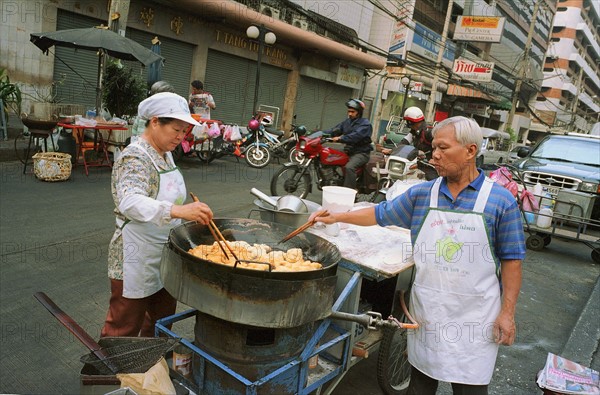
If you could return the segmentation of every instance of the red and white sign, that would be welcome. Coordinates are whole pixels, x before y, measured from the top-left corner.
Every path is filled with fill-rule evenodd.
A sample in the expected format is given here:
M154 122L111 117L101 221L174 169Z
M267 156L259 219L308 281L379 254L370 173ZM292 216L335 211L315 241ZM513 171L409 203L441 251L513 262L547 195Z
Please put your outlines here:
M414 85L412 85L411 90L412 91L417 92L421 92L423 90L423 86L424 86L423 82L414 82Z
M453 70L454 74L462 78L470 81L485 82L491 82L494 66L493 62L478 61L476 62L464 58L459 58L454 61Z

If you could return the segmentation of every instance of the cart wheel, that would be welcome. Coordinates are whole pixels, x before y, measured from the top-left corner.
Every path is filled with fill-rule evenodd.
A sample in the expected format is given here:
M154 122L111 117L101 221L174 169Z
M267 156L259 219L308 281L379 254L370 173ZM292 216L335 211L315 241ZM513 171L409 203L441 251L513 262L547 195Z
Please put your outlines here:
M545 237L544 235L544 246L548 246L551 242L551 240L552 240L550 235L546 235Z
M539 251L543 250L545 243L545 241L543 237L536 234L533 234L528 237L526 241L526 246L527 248L535 251Z
M405 329L389 328L384 329L383 336L378 353L377 374L378 383L383 391L386 395L402 395L406 393L410 382L411 366L408 361L407 353L406 349L407 345L407 332ZM394 314L400 321L405 322L405 318L400 306L396 306L394 310ZM409 293L407 292L405 297L408 305L408 297Z
M593 249L591 253L591 257L594 263L599 264L600 264L600 249Z

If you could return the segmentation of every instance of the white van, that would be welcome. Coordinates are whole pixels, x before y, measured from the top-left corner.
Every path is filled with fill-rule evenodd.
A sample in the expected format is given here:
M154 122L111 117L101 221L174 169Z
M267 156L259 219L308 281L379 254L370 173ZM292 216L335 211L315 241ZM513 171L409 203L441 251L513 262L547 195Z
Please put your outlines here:
M483 140L480 152L477 158L477 166L480 167L487 165L498 163L507 163L510 151L505 151L501 149L504 145L504 140L509 140L511 136L507 133L484 127L482 127Z

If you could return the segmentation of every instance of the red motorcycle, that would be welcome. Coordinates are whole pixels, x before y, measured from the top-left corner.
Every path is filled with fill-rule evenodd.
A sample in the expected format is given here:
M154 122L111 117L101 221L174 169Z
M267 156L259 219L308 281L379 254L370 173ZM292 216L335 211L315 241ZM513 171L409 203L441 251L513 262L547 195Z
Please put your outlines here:
M313 179L315 179L317 188L321 191L324 186L343 186L345 174L345 167L350 157L342 150L329 146L322 145L333 140L321 132L317 132L307 136L305 127L300 126L296 148L297 162L287 163L274 174L271 180L270 191L273 196L282 196L291 194L305 199L312 191ZM364 166L356 171L358 192L357 200L364 201L373 201L378 196L377 180L368 180Z

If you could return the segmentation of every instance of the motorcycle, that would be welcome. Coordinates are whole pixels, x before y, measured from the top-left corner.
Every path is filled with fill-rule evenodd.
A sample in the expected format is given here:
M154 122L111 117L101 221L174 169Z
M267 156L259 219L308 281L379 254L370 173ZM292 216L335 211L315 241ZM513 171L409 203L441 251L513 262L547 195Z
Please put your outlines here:
M384 168L380 170L381 179L378 186L380 194L385 195L387 200L391 200L395 197L404 192L413 185L426 181L425 173L419 169L419 164L430 166L425 160L420 159L419 152L414 146L399 144L392 149L387 155Z
M270 191L273 196L282 196L291 194L305 199L312 191L313 178L319 191L325 186L343 186L345 171L344 167L350 158L344 151L333 147L322 145L328 142L332 142L331 138L320 131L307 136L305 132L298 135L299 140L296 146L297 151L302 154L304 158L301 163L290 162L283 165L271 178ZM357 201L374 201L378 195L377 182L370 184L364 167L357 169Z
M298 138L296 131L298 127L303 128L303 126L292 125L291 133L289 137L282 140L284 132L273 128L270 117L266 117L257 125L251 119L248 128L253 134L250 142L244 145L245 149L243 152L247 162L251 167L260 168L264 167L270 163L272 157L282 158L291 162L300 162L302 159L295 153L295 149ZM252 130L257 127L259 129Z

